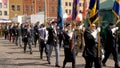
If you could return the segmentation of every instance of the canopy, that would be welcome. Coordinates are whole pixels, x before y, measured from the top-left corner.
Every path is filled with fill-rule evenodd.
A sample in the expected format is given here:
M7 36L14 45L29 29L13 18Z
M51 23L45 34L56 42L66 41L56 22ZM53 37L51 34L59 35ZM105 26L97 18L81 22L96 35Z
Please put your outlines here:
M10 20L4 19L0 19L0 23L10 23L12 21Z

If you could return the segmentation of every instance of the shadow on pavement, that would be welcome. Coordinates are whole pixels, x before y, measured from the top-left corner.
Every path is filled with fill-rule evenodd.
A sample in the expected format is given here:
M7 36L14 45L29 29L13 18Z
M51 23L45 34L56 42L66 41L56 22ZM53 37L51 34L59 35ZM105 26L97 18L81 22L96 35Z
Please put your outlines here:
M44 63L40 64L35 62L31 62L29 63L22 63L14 64L10 63L2 64L4 63L0 64L1 65L6 65L19 66L23 66L21 67L28 66L45 66L46 67L47 65L48 68L51 67L56 67L53 65L49 65L48 63Z

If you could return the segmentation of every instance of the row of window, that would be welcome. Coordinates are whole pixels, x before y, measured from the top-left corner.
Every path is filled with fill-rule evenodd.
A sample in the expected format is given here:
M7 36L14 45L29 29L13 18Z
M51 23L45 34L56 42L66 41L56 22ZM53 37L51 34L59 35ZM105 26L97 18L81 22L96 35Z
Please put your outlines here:
M68 9L67 10L66 8L65 13L70 14L72 14L72 10ZM81 10L79 10L79 13L83 13L83 11Z
M30 8L27 4L24 9L25 12L29 11L34 12L34 8L31 4ZM20 5L14 6L16 5L12 5L11 7L12 11L16 11L14 10L20 11L21 9L20 10ZM39 6L37 7L39 8L37 8L39 12L42 11L44 11L43 7ZM52 7L49 9L53 12L57 10L57 8L53 6L54 7Z
M71 2L65 2L65 6L72 6L73 3ZM83 5L82 3L79 3L79 7Z
M7 3L2 4L1 2L0 4L0 8L3 8L1 7L6 8L7 8Z
M25 12L32 11L30 12L34 12L34 7L33 6L29 7L27 4L24 9ZM57 8L53 6L50 8L51 12L55 12L57 9ZM37 7L39 8L37 8L39 12L42 11L44 11L44 8L40 6Z
M17 8L17 11L20 11L20 5L14 6L16 5L11 5L12 11L15 11Z
M52 2L54 2L59 0L48 0ZM35 2L35 0L31 0L33 4ZM37 1L42 1L42 0L37 0ZM30 0L26 0L26 1L30 1ZM44 0L43 0L44 1ZM47 0L46 0L47 1Z
M8 12L6 11L4 11L4 15L7 16L8 14ZM0 15L3 15L1 9L0 11Z

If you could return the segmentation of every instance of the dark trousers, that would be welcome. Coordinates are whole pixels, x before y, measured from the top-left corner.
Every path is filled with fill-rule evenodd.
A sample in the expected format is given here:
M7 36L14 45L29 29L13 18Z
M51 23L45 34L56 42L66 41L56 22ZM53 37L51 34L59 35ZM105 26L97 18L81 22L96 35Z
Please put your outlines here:
M24 54L26 52L27 44L28 44L30 52L31 55L32 53L31 41L28 40L27 42L24 42Z
M118 52L116 48L114 47L107 47L110 49L105 49L105 57L102 62L105 63L106 63L106 62L110 55L112 53L115 64L116 65L118 65Z
M36 48L36 46L37 42L39 38L40 37L35 35L34 38L34 42Z
M44 40L40 39L39 52L40 50L40 57L42 60L43 56L43 51L45 47L46 58L47 57L48 59L48 49L47 48Z
M99 60L98 59L98 58L89 57L85 57L85 61L86 63L85 68L92 68L93 63L94 63L94 67L97 68L101 68L101 64Z
M70 50L70 48L64 48L65 60L64 58L63 64L63 68L65 68L66 63L68 62L72 62L72 68L75 68L75 54L74 49L72 53Z

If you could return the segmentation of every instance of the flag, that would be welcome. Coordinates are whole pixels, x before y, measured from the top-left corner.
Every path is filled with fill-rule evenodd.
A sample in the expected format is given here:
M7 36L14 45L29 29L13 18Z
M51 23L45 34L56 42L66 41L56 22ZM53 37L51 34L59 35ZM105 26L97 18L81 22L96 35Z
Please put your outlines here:
M64 24L63 18L62 5L62 0L58 0L58 13L57 17L58 25L60 28L63 28Z
M73 4L72 15L72 20L74 21L75 20L78 13L79 0L73 0Z
M90 0L89 8L88 13L89 11L89 19L88 17L89 24L91 24L96 23L99 19L99 0Z
M3 3L7 3L8 0L2 0Z
M83 5L83 11L82 18L85 19L86 18L87 10L87 2L88 1L84 0Z
M120 22L120 0L115 0L112 11L117 18L117 20L118 18L117 23Z

